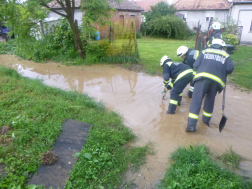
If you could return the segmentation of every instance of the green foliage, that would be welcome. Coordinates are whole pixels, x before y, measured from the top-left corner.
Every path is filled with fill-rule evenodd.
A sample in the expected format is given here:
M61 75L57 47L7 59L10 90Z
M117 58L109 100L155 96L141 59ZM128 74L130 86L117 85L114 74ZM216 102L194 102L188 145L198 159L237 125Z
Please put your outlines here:
M14 54L26 59L32 60L36 62L44 62L49 59L56 61L61 61L63 62L69 60L74 60L79 57L78 53L75 49L73 35L69 25L67 21L63 19L55 26L52 32L47 28L47 34L40 39L30 38L24 41L19 37L13 40L8 41L9 48L4 51L9 51Z
M242 182L242 178L220 167L210 158L208 154L208 150L205 146L201 145L195 146L190 146L190 148L185 148L179 147L176 151L172 153L171 158L175 162L171 164L159 186L160 189L164 189L181 188L185 189L196 188L221 189L236 189L241 188L243 184Z
M245 88L251 90L252 88L251 79L252 81L252 66L251 62L252 52L252 47L250 46L238 46L239 49L235 52L237 53L232 54L231 57L235 64L234 69L234 71L230 76L231 81L236 84L240 87Z
M241 159L241 156L240 156L231 149L230 149L223 154L217 157L219 159L224 163L231 166L231 167L236 168L237 168Z
M227 16L227 19L226 17L225 22L221 22L221 23L224 27L224 31L228 33L228 34L232 34L237 35L239 32L239 28L238 26L239 22L238 22L231 17L232 16Z
M138 39L142 37L142 33L138 32L136 32L136 38Z
M36 23L48 16L46 14L47 9L41 9L41 7L38 1L34 0L25 1L22 5L18 4L18 0L14 0L12 1L6 1L6 2L4 6L0 7L0 11L3 16L4 21L6 21L6 23L11 29L9 35L15 34L15 36L19 36L24 42L28 37L28 40L31 36L31 34L37 32L40 26Z
M225 43L237 46L239 42L239 40L238 40L236 35L234 34L229 33L225 32L223 32L222 35L222 40L226 41L225 42Z
M155 6L151 6L151 10L147 13L145 14L146 20L146 22L148 22L154 19L156 19L163 16L170 15L170 16L175 15L173 14L177 11L176 9L173 5L169 6L166 2L158 2Z
M33 80L21 76L14 70L0 66L0 81L1 85L0 92L1 97L0 102L1 109L0 114L0 128L7 125L11 128L10 133L4 136L11 139L11 142L0 146L1 162L6 166L5 171L8 176L0 178L0 186L10 188L33 188L36 186L26 186L27 181L30 177L30 173L35 173L40 165L40 154L51 149L55 141L61 133L61 124L68 118L89 123L93 125L83 149L81 153L75 154L79 156L78 160L71 174L70 180L67 184L67 188L96 188L101 185L107 188L118 188L121 182L123 173L127 170L129 164L133 164L137 168L143 162L147 151L147 147L128 148L123 146L133 139L134 135L128 128L123 125L121 117L117 113L107 110L103 104L95 101L87 95L69 91L64 91L59 89L46 86L39 80Z
M155 36L159 37L170 38L181 39L185 39L189 36L191 35L191 31L183 20L178 17L172 16L165 16L158 18L154 19L147 23L146 31L147 35Z

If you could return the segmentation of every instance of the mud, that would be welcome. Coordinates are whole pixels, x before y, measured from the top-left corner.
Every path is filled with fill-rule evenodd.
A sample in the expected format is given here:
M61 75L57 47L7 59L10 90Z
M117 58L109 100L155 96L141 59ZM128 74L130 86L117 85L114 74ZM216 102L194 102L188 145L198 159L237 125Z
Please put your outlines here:
M0 55L0 64L15 69L24 76L43 79L44 83L51 86L55 86L67 90L77 90L95 98L98 101L103 101L107 107L119 113L124 119L125 125L131 129L137 136L137 140L129 144L135 146L143 146L150 141L154 146L155 154L147 156L147 163L137 172L133 173L129 171L125 179L128 183L132 181L135 183L135 188L144 189L152 189L162 178L164 173L169 164L169 155L179 146L186 146L197 143L206 144L213 153L222 153L231 148L235 152L242 156L248 162L252 161L252 129L251 125L252 119L251 113L252 99L252 95L248 92L239 90L235 87L227 84L226 95L225 114L228 119L225 127L221 133L219 133L218 126L222 116L222 93L217 95L215 103L215 107L209 128L203 124L200 117L195 133L185 133L190 101L187 97L188 87L184 90L181 106L177 108L175 115L166 115L169 102L169 93L163 101L161 93L163 86L161 76L151 76L115 66L101 65L68 67L55 63L40 64L29 61L19 60L13 56L7 55ZM248 169L252 170L252 165Z

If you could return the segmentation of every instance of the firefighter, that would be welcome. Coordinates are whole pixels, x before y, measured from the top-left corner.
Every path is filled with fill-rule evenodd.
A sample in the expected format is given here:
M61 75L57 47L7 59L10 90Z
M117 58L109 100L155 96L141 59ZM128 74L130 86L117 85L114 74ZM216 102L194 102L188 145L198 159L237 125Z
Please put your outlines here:
M180 99L179 95L181 94L188 83L190 83L193 78L193 71L189 66L182 63L174 62L167 56L163 56L161 59L160 64L162 68L163 66L163 72L164 86L166 91L171 90L170 93L170 100L168 109L167 114L174 114L177 106L180 102L179 99ZM172 80L169 82L170 78Z
M213 38L214 39L222 39L221 24L218 22L214 22L211 27L211 32L209 37L207 39L206 37L207 44L207 48L209 48L211 46Z
M189 65L193 70L193 65L198 56L200 52L201 51L191 49L185 46L180 46L177 50L177 56L178 56L184 59L182 63ZM188 93L188 97L191 98L192 98L193 88L194 90L193 81L192 83L191 81L190 86Z
M196 125L198 121L198 118L203 98L205 97L204 105L203 110L202 120L208 127L211 118L214 106L215 97L218 91L220 93L224 88L225 86L227 74L231 74L234 68L234 64L230 57L228 53L223 50L226 46L225 42L220 39L213 39L212 43L210 48L203 50L197 59L194 64L193 70L197 72L193 80L194 84L194 91L190 105L188 121L186 131L188 132L192 132L196 130Z

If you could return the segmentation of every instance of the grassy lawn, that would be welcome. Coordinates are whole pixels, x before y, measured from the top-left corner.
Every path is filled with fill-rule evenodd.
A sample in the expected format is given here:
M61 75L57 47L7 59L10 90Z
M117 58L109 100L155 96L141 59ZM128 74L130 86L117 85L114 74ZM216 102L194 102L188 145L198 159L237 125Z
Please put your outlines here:
M59 89L46 86L40 81L22 77L14 70L0 66L0 105L1 109L0 114L1 119L0 124L1 133L0 138L0 164L5 166L5 174L0 177L0 188L26 188L25 184L30 177L32 172L34 174L41 163L40 158L41 153L51 149L55 141L61 133L61 125L67 118L88 123L93 125L85 145L80 155L77 163L72 171L70 179L67 183L67 187L76 189L81 188L117 188L121 183L123 174L127 170L129 163L133 164L132 168L136 168L143 163L148 147L128 148L122 146L135 138L133 133L126 127L122 124L122 120L120 116L114 112L107 110L103 104L96 102L86 95L75 92L64 91ZM4 130L8 132L3 133Z
M233 73L233 74L230 75L230 80L241 87L246 88L250 90L252 89L252 82L251 84L252 78L252 47L250 46L238 46L238 50L236 50L234 54L231 55L231 57L235 64L235 69Z
M187 46L190 48L194 49L195 43L195 37L190 40L182 40L166 39L146 37L143 37L137 40L138 44L138 48L140 55L140 62L144 67L146 72L150 74L158 74L158 75L162 74L162 70L159 65L160 59L165 55L169 56L172 60L178 62L182 62L182 58L179 58L176 54L177 48L182 45ZM231 81L236 84L242 87L246 88L250 90L252 89L252 82L251 84L252 76L252 46L238 46L234 54L230 55L235 64L235 68L233 74L229 75Z
M170 165L164 177L160 183L158 189L217 189L250 189L252 185L252 181L244 181L243 178L231 172L227 168L223 168L215 162L207 147L203 145L195 145L188 148L180 147L170 155L173 161ZM232 163L237 162L234 160L239 159L238 155L231 151L229 151L220 158L223 160L231 160ZM230 161L225 163L230 165ZM235 156L237 158L232 158Z
M143 37L139 39L137 39L139 54L140 52L140 63L145 66L144 67L147 73L152 74L160 74L162 73L162 69L160 67L160 59L165 55L169 56L172 60L178 62L182 62L182 58L178 57L177 54L177 48L182 45L187 46L194 49L195 43L195 37L190 40L181 40L169 39L155 38L147 37Z

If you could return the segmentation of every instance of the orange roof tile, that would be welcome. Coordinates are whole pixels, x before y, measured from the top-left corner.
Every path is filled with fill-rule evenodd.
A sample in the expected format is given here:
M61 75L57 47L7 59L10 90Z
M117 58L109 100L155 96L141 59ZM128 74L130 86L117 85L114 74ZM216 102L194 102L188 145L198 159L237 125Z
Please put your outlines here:
M173 3L174 6L179 10L221 10L225 10L229 9L231 4L226 0L174 0Z

